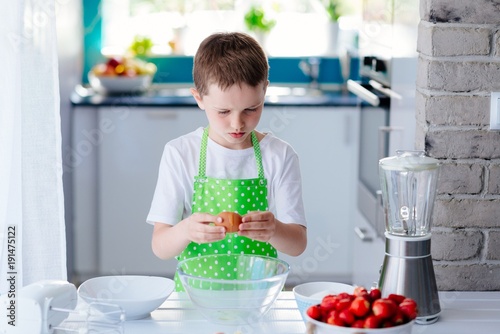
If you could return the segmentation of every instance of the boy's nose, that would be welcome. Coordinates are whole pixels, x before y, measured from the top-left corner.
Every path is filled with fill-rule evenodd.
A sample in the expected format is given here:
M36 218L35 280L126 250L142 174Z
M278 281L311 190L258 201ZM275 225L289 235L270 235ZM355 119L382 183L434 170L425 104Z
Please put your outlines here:
M242 130L244 126L244 123L241 117L240 116L236 116L232 119L231 126L237 131Z

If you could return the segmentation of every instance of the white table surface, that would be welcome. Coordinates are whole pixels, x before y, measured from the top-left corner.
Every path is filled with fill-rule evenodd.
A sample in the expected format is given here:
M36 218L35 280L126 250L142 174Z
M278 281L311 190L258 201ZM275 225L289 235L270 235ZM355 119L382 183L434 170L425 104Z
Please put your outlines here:
M204 333L218 334L281 333L306 333L306 327L297 308L292 291L283 291L269 313L258 323L239 326L224 326L210 323L195 309L184 294L174 293L156 310L148 317L143 319L126 321L124 325L124 334ZM479 334L494 333L500 333L500 292L439 292L442 312L437 322L430 325L414 325L412 334L422 333L427 334L466 334L475 333ZM83 326L82 321L78 316L71 315L62 325L68 328L79 328ZM65 333L65 331L55 331L55 333ZM84 302L80 300L79 307Z

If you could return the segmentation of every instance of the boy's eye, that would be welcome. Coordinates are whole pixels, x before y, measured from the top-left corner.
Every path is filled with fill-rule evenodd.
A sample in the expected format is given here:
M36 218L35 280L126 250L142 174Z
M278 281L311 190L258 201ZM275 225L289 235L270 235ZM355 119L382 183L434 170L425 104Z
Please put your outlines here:
M224 110L217 112L222 115L228 114L230 112L227 110Z
M256 108L248 108L246 109L245 110L245 111L250 112L254 112L258 109Z

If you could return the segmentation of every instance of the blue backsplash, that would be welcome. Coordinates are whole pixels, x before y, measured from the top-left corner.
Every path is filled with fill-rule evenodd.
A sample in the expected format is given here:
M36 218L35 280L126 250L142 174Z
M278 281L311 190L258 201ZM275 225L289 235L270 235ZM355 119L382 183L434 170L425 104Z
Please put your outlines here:
M148 61L155 63L158 69L154 79L156 83L192 83L192 72L193 58L186 56L172 56L161 58L150 58ZM292 58L284 57L269 57L270 68L269 77L271 84L284 83L295 83L300 84L309 82L309 78L299 69L299 62L308 58L300 58L296 57ZM340 63L338 58L321 58L319 82L329 84L341 84L344 80L341 73Z

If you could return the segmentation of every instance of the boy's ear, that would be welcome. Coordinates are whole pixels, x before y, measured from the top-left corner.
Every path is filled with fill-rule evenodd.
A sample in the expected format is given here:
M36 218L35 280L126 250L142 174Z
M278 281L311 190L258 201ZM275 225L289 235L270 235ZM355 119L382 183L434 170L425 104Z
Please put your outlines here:
M203 100L198 91L194 88L190 88L190 91L197 103L199 108L202 110L206 109L204 107L204 105Z

